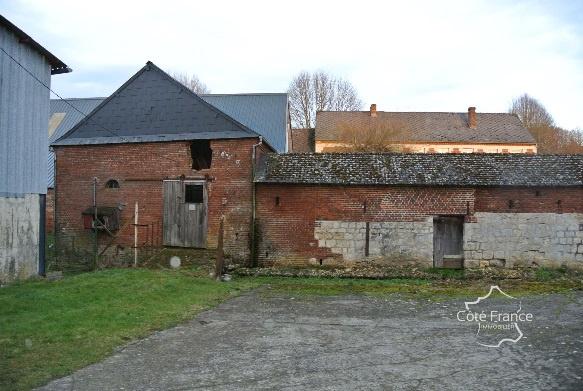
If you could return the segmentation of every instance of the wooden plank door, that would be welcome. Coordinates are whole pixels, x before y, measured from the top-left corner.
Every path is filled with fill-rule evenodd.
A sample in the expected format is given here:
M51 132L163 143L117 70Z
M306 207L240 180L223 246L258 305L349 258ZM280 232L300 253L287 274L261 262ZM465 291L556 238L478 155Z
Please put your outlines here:
M205 182L178 181L164 181L164 245L170 246L206 248L208 196Z
M433 235L434 253L434 267L443 267L443 255L463 255L463 217L440 216L435 218L434 219L434 231Z

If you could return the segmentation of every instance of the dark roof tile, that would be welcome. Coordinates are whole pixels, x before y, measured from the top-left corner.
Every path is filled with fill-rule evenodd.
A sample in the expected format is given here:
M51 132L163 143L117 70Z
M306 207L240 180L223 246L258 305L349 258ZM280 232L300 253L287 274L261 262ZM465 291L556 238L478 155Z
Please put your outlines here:
M511 154L415 154L349 153L308 153L304 154L268 154L262 160L257 169L256 182L271 183L329 184L340 185L415 185L438 186L583 186L583 155L533 155Z

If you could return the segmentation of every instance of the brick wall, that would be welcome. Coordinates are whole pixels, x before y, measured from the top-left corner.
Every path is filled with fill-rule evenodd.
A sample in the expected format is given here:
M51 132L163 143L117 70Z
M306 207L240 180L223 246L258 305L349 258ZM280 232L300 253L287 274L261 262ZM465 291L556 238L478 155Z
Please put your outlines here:
M162 244L163 194L163 179L177 178L181 176L188 178L208 178L208 224L207 247L216 247L220 215L225 215L225 252L238 259L246 259L249 253L249 235L251 223L251 197L252 183L251 162L252 146L258 139L212 140L210 145L213 151L211 168L198 171L191 169L190 142L170 142L57 147L56 152L58 173L56 202L58 214L56 224L59 234L60 245L88 246L90 239L90 231L83 228L81 212L92 205L92 178L97 177L97 205L110 206L121 206L121 228L115 243L121 246L132 246L134 239L133 215L135 202L139 202L139 224L149 224L152 228L140 227L140 245L154 232L154 244ZM116 179L120 185L119 189L105 188L105 183L110 179ZM109 240L105 233L100 233L100 241L104 243ZM260 151L267 149L263 146Z
M474 190L467 188L434 188L412 187L370 186L317 186L274 184L259 184L257 191L257 210L259 235L258 244L258 259L260 264L288 263L292 264L315 263L333 263L342 259L342 254L338 254L329 247L322 247L315 235L315 226L319 221L369 222L425 222L430 215L465 215L473 212Z
M528 257L540 264L569 264L582 261L583 243L579 243L579 230L583 225L583 188L449 188L370 186L320 186L280 184L259 184L257 197L259 237L258 242L258 259L260 264L312 264L343 263L365 258L366 222L369 222L369 258L411 260L430 266L432 262L433 236L432 217L438 215L465 215L464 249L467 261L473 267L485 260L497 266L512 266L525 263ZM544 222L565 222L558 224Z
M499 213L503 212L512 213L579 213L583 212L583 189L574 187L572 188L482 188L476 189L475 209L479 212L492 212Z

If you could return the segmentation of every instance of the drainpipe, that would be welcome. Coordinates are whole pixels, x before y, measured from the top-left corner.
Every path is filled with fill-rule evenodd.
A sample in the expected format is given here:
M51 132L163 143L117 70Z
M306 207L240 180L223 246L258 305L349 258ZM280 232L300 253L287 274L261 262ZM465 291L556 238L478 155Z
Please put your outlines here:
M263 144L263 140L262 136L259 136L259 143L252 145L252 160L251 164L252 172L252 210L251 233L251 246L250 250L251 260L251 267L256 267L256 250L255 246L256 240L256 190L255 179L256 157L256 148Z

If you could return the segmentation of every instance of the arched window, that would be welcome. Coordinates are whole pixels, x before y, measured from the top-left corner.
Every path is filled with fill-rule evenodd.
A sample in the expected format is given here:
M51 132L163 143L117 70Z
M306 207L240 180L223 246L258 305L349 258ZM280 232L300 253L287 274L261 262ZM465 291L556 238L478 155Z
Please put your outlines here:
M105 185L105 188L116 189L120 187L118 181L114 179L111 179L107 181Z

